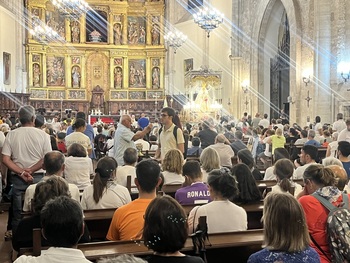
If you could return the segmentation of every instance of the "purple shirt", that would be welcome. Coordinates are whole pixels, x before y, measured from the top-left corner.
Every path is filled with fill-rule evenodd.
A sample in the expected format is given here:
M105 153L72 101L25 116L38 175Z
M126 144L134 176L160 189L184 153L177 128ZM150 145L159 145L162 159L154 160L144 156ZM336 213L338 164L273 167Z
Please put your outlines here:
M198 183L193 183L192 185L181 188L177 190L175 194L175 198L181 205L200 204L211 202L209 190L207 185L201 182L196 182Z

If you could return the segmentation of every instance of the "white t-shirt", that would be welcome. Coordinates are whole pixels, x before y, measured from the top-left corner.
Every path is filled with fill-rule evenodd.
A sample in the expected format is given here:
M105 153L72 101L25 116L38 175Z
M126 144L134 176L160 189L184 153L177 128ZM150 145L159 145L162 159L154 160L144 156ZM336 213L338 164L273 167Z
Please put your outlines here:
M13 162L18 166L22 168L28 168L32 166L42 159L45 154L52 151L51 147L50 138L48 134L41 130L34 127L21 127L16 129L9 132L6 136L2 151L2 155L10 156ZM45 172L41 169L35 172Z
M77 185L79 189L83 190L85 188L90 185L91 185L90 179L90 175L93 174L93 167L92 160L88 157L76 157L70 156L65 158L65 165L64 176L67 181L68 182Z
M23 255L16 259L14 263L48 263L46 262L55 263L67 262L72 263L91 263L91 261L87 260L81 250L72 248L51 247L47 250L45 250L41 251L41 255L37 257Z
M265 171L264 177L263 180L276 180L276 176L273 171L274 171L274 166L270 166L272 167L268 167Z
M349 131L346 129L343 130L339 133L337 141L339 142L342 141L346 141L350 142L350 131Z
M31 202L34 197L34 195L36 187L37 184L31 184L26 190L24 197L23 211L26 212L32 211L31 210ZM80 202L80 195L78 187L74 184L72 184L68 183L69 191L71 195L71 198L79 202ZM50 176L45 176L41 179L44 180L50 178Z
M247 230L247 214L244 209L229 201L225 200L226 201L213 201L209 203L193 209L191 211L188 220L191 234L198 224L198 220L200 216L207 216L208 233L217 233L238 231L242 231Z
M293 179L303 179L303 174L307 167L313 164L317 164L315 162L311 162L313 163L305 164L302 166L298 167L295 171L293 175Z
M270 121L267 119L262 119L260 120L258 125L261 126L265 127L263 128L268 128L270 124Z
M127 176L130 175L131 175L131 186L135 186L134 180L136 176L136 169L134 166L128 165L123 165L125 166L120 166L117 168L116 175L116 182L120 185L126 187L127 187Z
M302 187L301 185L297 183L293 183L295 188L294 191L294 195L296 198L301 191L302 191ZM280 193L285 193L277 183L276 185L271 188L271 192Z
M139 139L135 141L135 145L140 144L138 143L142 144L142 151L150 150L150 146L149 142L146 141L142 139Z
M272 152L270 150L271 145L268 143L266 142L268 141L270 137L265 137L263 140L264 145L265 143L265 148L264 155L268 157L271 157L272 156Z
M231 158L234 156L234 152L230 145L229 145L222 143L218 143L211 145L207 148L211 148L216 150L219 156L221 166L230 167L232 167L232 163Z
M77 143L83 146L86 149L87 153L89 149L92 149L91 142L88 136L81 132L74 132L65 137L65 143L67 150L73 143Z
M171 184L180 184L184 183L185 179L185 177L180 174L179 174L172 172L167 171L163 171L164 181L164 185Z
M334 122L332 127L333 131L337 131L338 133L345 129L346 129L347 126L346 125L345 121L342 119L340 119Z
M82 196L81 203L83 209L100 209L113 208L117 208L130 202L131 202L131 197L129 192L127 188L123 186L119 185L113 181L109 181L107 184L107 188L104 189L102 196L98 203L95 203L93 196L93 185L88 186L84 191Z
M5 136L3 132L1 130L0 132L0 148L2 148L4 144L5 140Z

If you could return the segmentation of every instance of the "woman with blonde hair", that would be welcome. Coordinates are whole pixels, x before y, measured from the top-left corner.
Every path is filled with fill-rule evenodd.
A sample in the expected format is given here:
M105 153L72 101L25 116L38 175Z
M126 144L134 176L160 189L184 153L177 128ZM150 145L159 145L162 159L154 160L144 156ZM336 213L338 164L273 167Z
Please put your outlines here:
M114 178L116 169L118 165L115 159L111 157L102 157L98 162L95 171L96 173L92 185L88 186L84 191L82 196L81 203L83 209L95 209L116 208L131 202L131 197L129 192L127 188L123 186L117 184Z
M320 257L322 263L331 262L330 244L327 238L327 233L326 229L328 213L329 212L314 195L316 195L327 200L335 206L338 206L343 203L343 196L341 191L336 186L337 181L336 177L331 169L318 164L314 164L307 167L303 175L304 185L304 189L299 195L299 201L304 210L309 231L311 237L313 242L311 245L316 250ZM348 194L348 200L350 197Z
M319 256L315 250L309 246L310 239L306 222L302 207L292 195L284 193L269 193L264 201L263 217L264 231L264 244L265 248L251 255L248 260L248 263L272 263L276 262L293 263L303 262L314 263L320 262Z
M282 129L278 128L276 130L276 134L269 137L268 141L267 142L272 145L272 155L274 155L274 153L275 149L280 148L284 148L284 146L286 142L286 138L284 137Z
M220 169L221 165L220 160L220 158L216 150L209 147L206 147L202 152L200 156L200 161L202 173L202 180L203 182L207 182L208 174L214 169Z
M183 155L180 150L176 149L170 149L166 154L162 162L162 170L164 178L164 185L175 184L180 184L184 183L185 179L186 178L182 176L182 168L184 161Z

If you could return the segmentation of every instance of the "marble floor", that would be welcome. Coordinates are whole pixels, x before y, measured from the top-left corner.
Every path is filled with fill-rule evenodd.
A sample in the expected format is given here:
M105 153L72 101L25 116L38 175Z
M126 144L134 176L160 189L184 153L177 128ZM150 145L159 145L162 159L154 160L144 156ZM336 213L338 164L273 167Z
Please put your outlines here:
M0 214L0 263L10 263L12 262L11 257L12 246L11 241L5 241L4 237L4 233L6 232L7 223L8 215L8 204L4 203L6 204L1 203L0 206L0 211L5 211L1 213Z

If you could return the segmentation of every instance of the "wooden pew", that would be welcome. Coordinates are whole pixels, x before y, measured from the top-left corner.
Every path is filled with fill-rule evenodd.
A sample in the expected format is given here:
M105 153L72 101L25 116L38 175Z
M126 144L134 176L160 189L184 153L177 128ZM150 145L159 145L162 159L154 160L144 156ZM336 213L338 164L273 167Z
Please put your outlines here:
M106 235L108 231L113 215L116 210L115 208L111 208L109 209L102 209L88 210L84 210L84 220L89 230L91 237L92 241L98 241L105 240Z
M166 194L172 196L174 198L175 198L175 194L178 189L182 187L182 184L170 184L166 185L163 185L161 191L162 191Z
M257 180L256 183L261 193L263 193L265 190L266 189L276 185L277 183L277 181L275 180ZM301 184L299 185L304 186L304 182L303 179L300 179L296 180L292 180L296 183Z
M234 262L240 263L241 262L246 262L250 254L260 250L263 240L263 229L253 230L225 233L209 234L209 238L206 242L206 246L208 262L224 262L228 257L235 258ZM78 249L80 249L88 260L95 261L101 258L126 254L132 254L136 256L145 256L153 254L153 251L146 248L141 240L136 240L134 241L109 241L80 244L78 245ZM193 246L192 239L189 237L186 241L184 248L180 251L186 254L193 254ZM21 253L27 255L33 255L33 248L21 249ZM42 249L47 249L47 247Z

